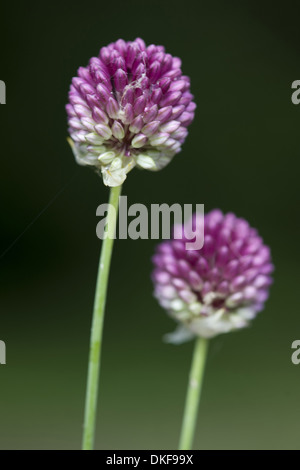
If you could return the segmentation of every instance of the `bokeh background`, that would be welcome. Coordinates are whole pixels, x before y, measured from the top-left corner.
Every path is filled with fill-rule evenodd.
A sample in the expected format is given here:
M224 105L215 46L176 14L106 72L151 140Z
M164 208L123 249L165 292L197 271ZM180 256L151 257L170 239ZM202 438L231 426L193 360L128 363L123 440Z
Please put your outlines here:
M182 58L184 73L190 75L198 110L183 150L165 170L156 174L134 170L128 177L123 191L130 203L204 203L206 211L216 207L247 218L271 247L276 268L275 280L267 306L249 329L214 339L211 343L194 448L208 449L299 449L300 409L300 367L291 363L291 342L300 338L299 291L299 137L300 107L291 103L291 83L300 78L299 2L273 2L205 1L97 2L89 2L62 2L58 5L36 1L2 5L1 25L0 78L7 84L7 104L0 107L1 125L1 259L0 338L7 344L7 365L0 366L0 449L80 449L90 326L96 274L101 243L96 237L96 207L107 200L108 192L97 175L88 169L77 167L66 141L67 129L64 107L71 78L102 46L120 37L129 40L141 35L147 43L163 44L169 52ZM120 240L115 244L107 305L96 448L103 449L175 449L177 445L193 343L175 347L163 343L162 336L175 326L152 296L151 259L156 241L147 240ZM9 248L30 223L29 229Z

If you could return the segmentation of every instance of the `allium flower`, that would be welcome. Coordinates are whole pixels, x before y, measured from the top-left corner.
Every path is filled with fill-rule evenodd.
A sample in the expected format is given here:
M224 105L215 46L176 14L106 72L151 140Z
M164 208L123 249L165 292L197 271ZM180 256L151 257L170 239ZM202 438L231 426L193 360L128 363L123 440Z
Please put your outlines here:
M155 295L161 306L165 308L172 317L185 327L169 336L170 341L177 342L194 335L208 338L233 330L246 327L249 323L263 307L268 295L269 287L272 282L270 275L273 269L269 247L265 245L255 229L250 227L246 220L238 218L230 212L224 216L220 210L214 210L204 216L204 247L199 250L185 250L186 240L184 236L180 239L173 239L162 243L158 246L153 260L155 267L152 278L155 286ZM182 233L182 226L174 229Z
M102 172L104 183L109 186L118 186L123 183L128 172L135 166L151 170L159 170L169 163L175 154L179 152L187 134L187 126L193 121L195 105L192 101L193 97L190 92L190 79L182 75L180 59L167 54L163 46L146 46L143 40L138 38L132 42L126 42L121 39L101 49L98 57L91 58L87 67L79 67L77 77L73 78L69 94L69 103L66 107L72 148L77 162L82 165L91 165L97 170Z

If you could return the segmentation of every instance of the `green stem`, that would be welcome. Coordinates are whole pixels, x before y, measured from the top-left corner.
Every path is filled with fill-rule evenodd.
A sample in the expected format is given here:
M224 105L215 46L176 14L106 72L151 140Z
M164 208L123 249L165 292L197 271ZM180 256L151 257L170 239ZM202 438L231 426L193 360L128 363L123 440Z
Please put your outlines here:
M183 420L179 445L179 450L191 450L195 431L198 409L200 398L204 372L208 346L208 340L204 338L197 338L195 343L193 356L190 373Z
M108 237L103 240L102 245L98 271L94 304L93 317L91 332L89 361L85 409L83 440L83 450L92 450L94 445L95 426L97 406L98 387L100 368L101 351L104 316L108 281L114 238L119 202L119 196L121 192L121 186L110 188L110 194L108 210L106 222L108 231Z

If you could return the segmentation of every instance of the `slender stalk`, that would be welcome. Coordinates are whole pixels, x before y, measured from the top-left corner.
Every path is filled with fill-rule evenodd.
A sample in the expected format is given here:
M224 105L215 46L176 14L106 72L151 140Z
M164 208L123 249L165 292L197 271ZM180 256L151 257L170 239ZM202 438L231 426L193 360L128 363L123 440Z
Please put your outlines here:
M195 431L199 404L203 379L208 346L208 340L204 338L197 338L195 343L193 356L190 373L183 419L179 446L179 450L191 450Z
M98 271L94 304L93 317L91 332L89 361L85 409L83 440L83 450L92 450L94 445L96 413L97 409L98 386L99 378L104 315L108 281L113 245L114 241L113 237L115 232L119 201L119 196L121 192L121 186L110 188L110 194L107 218L108 237L103 240L102 245Z

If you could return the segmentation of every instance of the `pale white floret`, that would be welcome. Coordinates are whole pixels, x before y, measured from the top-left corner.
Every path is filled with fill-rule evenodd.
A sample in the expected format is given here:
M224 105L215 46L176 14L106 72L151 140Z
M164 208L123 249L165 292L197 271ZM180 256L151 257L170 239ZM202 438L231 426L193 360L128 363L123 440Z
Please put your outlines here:
M156 164L154 160L154 159L149 156L144 154L141 154L137 156L136 161L137 165L142 168L145 169L154 169L156 168Z

